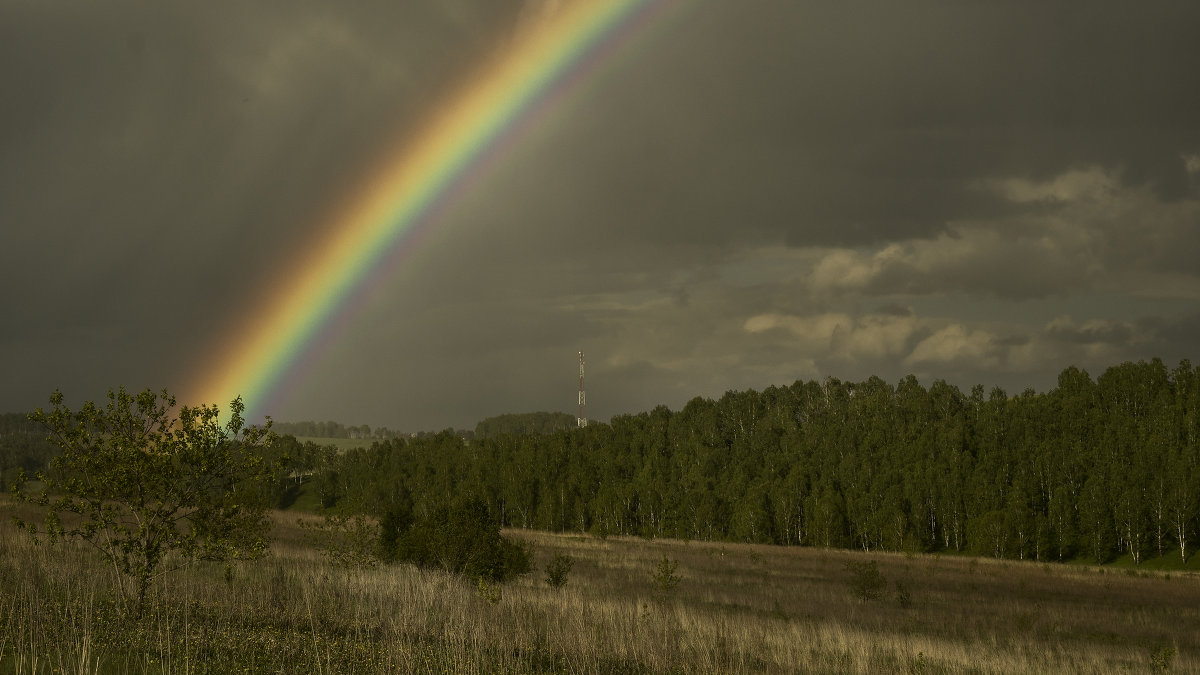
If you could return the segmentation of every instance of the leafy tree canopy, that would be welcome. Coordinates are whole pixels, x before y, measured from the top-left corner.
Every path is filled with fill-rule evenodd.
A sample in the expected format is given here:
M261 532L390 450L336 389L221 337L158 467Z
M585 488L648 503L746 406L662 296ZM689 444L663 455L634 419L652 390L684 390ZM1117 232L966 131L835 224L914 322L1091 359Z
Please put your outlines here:
M76 412L67 407L59 390L50 397L51 411L37 410L28 417L43 426L61 453L52 460L49 469L36 475L44 488L37 494L26 493L27 476L22 471L12 491L17 498L44 508L44 532L34 523L17 521L37 541L43 532L51 541L66 537L88 541L110 561L123 591L135 598L139 612L152 579L192 559L255 558L267 550L264 485L272 473L257 451L273 436L268 428L244 427L241 399L232 401L230 421L220 424L218 406L177 407L175 398L164 390L159 395L148 389L134 396L124 389L110 390L103 406L88 401Z

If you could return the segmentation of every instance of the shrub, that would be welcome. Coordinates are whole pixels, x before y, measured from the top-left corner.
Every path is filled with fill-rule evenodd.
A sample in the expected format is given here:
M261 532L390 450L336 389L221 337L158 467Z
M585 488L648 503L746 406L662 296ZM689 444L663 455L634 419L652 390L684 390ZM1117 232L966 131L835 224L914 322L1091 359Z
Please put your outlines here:
M464 576L492 581L503 581L532 570L530 552L521 544L500 536L499 522L490 513L485 502L477 498L468 498L452 504L438 506L428 517L410 519L403 514L385 515L380 532L379 546L385 559L416 564L421 567L438 568Z
M902 609L909 609L913 606L913 602L911 594L907 586L900 581L896 581L895 584L897 602Z
M411 529L415 520L411 495L407 489L400 488L392 504L380 519L379 526L379 537L377 545L377 556L385 562L392 562L396 561L403 538Z
M555 553L554 557L547 565L545 569L547 584L554 588L562 588L567 582L567 577L574 564L574 560L571 556L560 553Z
M679 562L671 560L664 554L662 558L657 564L655 569L651 576L654 596L658 599L662 600L672 595L682 578L675 573Z
M298 520L298 525L306 534L305 538L309 544L319 549L329 562L335 566L351 568L374 568L380 561L374 542L381 538L380 528L365 515L326 514L322 522L318 523Z
M874 600L879 598L887 586L887 581L878 570L876 561L862 562L849 561L845 565L845 569L851 574L849 584L856 597L863 601Z

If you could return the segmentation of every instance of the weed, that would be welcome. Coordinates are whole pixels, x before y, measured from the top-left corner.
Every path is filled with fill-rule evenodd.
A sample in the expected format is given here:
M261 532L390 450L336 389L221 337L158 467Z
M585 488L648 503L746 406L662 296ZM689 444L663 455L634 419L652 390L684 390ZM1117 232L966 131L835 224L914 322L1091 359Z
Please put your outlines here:
M906 671L915 675L923 675L926 673L930 672L929 666L923 651L919 651L916 657L910 660Z
M495 606L499 604L502 596L500 585L495 583L491 583L482 577L479 577L477 581L477 595L491 606Z
M332 565L348 568L374 568L380 563L375 550L375 543L379 537L379 528L376 522L364 515L327 514L322 521L296 520L299 527L306 532L307 544L319 549Z
M1177 650L1171 645L1163 643L1158 643L1151 649L1150 658L1151 666L1155 671L1166 672L1170 670Z
M913 605L913 602L911 594L907 586L898 579L895 583L896 601L902 609L911 609Z

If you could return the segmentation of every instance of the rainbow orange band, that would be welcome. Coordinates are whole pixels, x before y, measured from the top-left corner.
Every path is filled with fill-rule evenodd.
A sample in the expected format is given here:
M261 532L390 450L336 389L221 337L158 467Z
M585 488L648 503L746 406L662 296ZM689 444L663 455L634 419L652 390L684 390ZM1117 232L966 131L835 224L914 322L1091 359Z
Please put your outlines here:
M487 67L439 111L413 144L400 148L397 154L326 228L328 234L315 249L315 257L266 304L267 310L256 314L255 320L233 334L237 336L182 398L193 403L225 403L240 395L246 405L246 418L252 420L272 412L266 409L284 377L311 349L323 329L392 252L407 245L436 220L438 205L523 122L539 107L549 104L550 93L593 58L599 58L632 32L638 31L677 0L573 0L538 27L528 30L505 56Z

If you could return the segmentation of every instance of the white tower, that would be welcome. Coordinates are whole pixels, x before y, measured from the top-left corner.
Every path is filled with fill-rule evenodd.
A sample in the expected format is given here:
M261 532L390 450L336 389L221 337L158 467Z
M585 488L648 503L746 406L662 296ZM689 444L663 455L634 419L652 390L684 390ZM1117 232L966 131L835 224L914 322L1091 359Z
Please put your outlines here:
M579 383L578 396L577 419L577 427L587 427L587 419L585 415L586 395L584 385L584 352L579 351Z

